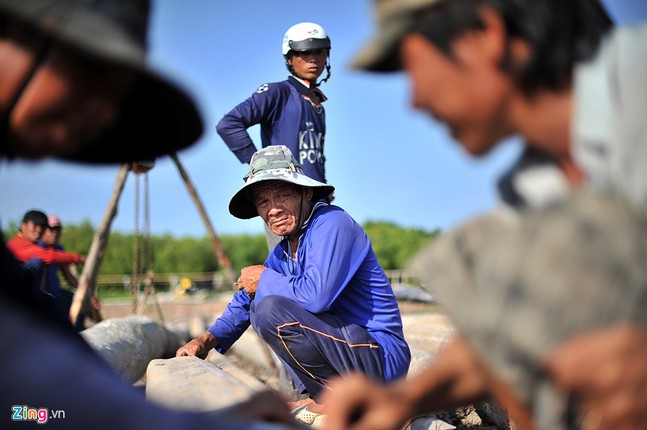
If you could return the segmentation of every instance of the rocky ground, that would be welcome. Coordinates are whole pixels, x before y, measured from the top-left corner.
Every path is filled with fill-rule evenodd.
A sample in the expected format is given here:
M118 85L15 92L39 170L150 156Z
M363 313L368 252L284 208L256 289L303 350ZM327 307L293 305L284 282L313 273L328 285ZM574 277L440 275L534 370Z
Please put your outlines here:
M412 349L413 357L410 373L416 373L426 366L453 335L454 329L440 307L436 304L402 301L400 305L403 316L405 335ZM190 296L178 297L160 297L157 301L149 298L142 314L168 326L182 327L191 338L203 332L225 308L230 296L224 294L221 298L206 300L202 298ZM508 423L507 417L493 405L483 404L450 411L443 411L441 415L442 419L455 425L457 429L484 430L505 430L513 428ZM126 316L134 314L132 301L107 301L102 301L102 313L106 319ZM257 366L249 363L245 356L245 352L232 351L232 359L252 373ZM249 356L259 355L255 350ZM267 385L273 385L267 381Z

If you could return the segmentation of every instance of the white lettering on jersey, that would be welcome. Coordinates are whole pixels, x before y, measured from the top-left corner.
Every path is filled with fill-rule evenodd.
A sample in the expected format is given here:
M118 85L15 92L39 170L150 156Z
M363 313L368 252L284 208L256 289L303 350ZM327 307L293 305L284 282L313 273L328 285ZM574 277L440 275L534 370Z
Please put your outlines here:
M314 124L311 122L306 122L306 130L299 131L299 162L303 165L306 161L311 164L315 164L322 163L323 157L323 137L322 133L316 133L314 130Z

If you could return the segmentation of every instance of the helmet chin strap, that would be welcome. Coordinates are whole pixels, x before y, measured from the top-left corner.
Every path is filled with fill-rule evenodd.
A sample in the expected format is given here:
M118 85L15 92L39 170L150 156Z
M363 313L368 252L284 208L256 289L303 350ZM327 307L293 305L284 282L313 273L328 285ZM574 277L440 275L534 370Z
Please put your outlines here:
M25 75L20 83L16 88L12 97L7 105L6 109L0 120L0 136L1 140L0 145L7 145L9 138L9 122L15 108L31 80L46 58L53 44L53 40L48 38L44 42L37 54L31 67Z
M326 82L331 76L331 66L329 62L329 58L327 58L325 66L327 74L326 77L319 82L314 84L317 86L317 87Z

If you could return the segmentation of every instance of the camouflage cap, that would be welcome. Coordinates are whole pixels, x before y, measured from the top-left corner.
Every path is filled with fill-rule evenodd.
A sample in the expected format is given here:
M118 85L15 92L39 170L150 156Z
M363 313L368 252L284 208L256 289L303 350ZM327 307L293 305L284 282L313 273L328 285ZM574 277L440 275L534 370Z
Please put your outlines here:
M303 174L303 169L286 146L280 145L274 145L262 149L253 154L250 164L249 172L245 177L245 185L238 190L231 199L229 205L229 212L234 216L241 219L248 219L256 217L258 213L255 206L248 196L247 189L254 184L264 181L276 180L288 182L299 186L312 188L314 192L313 199L318 200L330 194L335 190L333 186L312 179Z
M439 2L440 0L374 0L374 6L375 15L378 25L378 31L372 40L368 42L356 56L351 64L353 68L382 72L401 70L401 66L398 56L398 46L402 37L412 25L414 15L421 9Z

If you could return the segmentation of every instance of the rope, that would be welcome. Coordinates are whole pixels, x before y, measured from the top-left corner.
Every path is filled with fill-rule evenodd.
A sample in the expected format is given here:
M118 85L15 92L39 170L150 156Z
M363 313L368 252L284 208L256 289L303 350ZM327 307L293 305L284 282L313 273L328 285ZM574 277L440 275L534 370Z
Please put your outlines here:
M161 321L164 322L164 318L161 307L155 294L155 290L153 281L154 273L152 269L153 265L153 252L150 215L150 194L149 177L148 172L144 172L144 217L142 229L143 241L141 252L139 256L139 250L135 244L135 249L137 253L134 257L134 269L133 276L136 281L139 275L145 275L144 284L144 289L140 303L135 302L134 310L136 314L143 315L148 304L149 297L152 297L155 304L157 312ZM139 181L137 178L136 185L136 207L135 211L136 215L135 234L134 240L137 245L139 238L139 209L140 205L139 192ZM141 261L141 267L137 264Z
M144 177L144 227L143 225L144 233L145 247L144 263L144 267L142 267L142 273L147 273L148 271L152 271L153 265L153 254L151 230L150 213L150 204L149 181L149 175L147 171Z
M140 196L139 175L135 175L135 211L134 218L133 241L133 268L131 280L131 284L133 297L133 311L137 311L137 306L139 286L138 273L139 275L139 216Z

